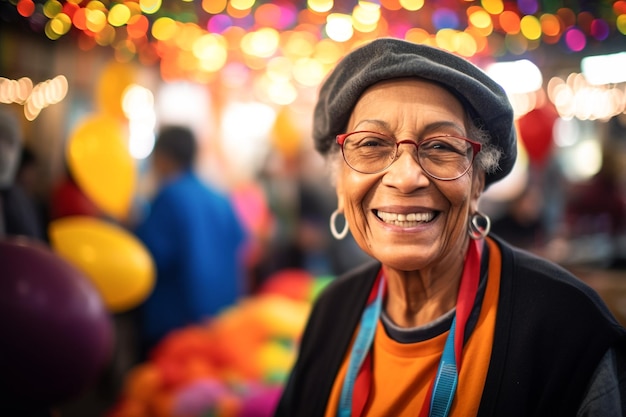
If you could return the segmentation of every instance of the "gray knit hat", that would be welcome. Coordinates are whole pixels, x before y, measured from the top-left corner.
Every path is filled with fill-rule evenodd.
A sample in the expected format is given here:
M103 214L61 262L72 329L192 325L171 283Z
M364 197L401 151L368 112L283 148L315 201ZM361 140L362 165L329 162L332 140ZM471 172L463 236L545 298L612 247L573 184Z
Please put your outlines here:
M445 51L428 46L392 38L382 38L373 41L353 51L342 59L326 79L321 87L314 113L313 133L316 149L323 155L327 154L335 142L336 135L344 133L351 113L361 94L370 86L380 81L404 77L414 77L434 81L446 88L458 97L473 118L476 124L486 130L491 135L491 144L499 148L502 153L498 168L495 172L486 174L486 186L505 177L512 169L517 156L516 139L512 107L502 87L469 61Z

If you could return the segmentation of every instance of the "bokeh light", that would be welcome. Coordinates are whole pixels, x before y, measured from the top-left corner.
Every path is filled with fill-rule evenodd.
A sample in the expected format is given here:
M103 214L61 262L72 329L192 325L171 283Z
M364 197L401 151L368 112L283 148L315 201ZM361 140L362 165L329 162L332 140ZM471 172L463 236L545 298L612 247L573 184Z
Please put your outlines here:
M550 100L555 106L560 116L564 118L576 118L580 120L607 120L626 111L626 92L618 85L609 84L605 85L591 85L581 73L572 73L565 79L554 77L548 82L547 91Z
M343 42L347 41L352 38L354 31L353 33L352 19L350 15L343 14L339 13L330 13L327 18L326 28L325 29L328 37L338 42Z
M532 40L536 40L540 38L542 34L542 30L540 21L536 17L529 15L522 17L520 24L520 28L522 33L527 39Z
M324 66L318 60L307 58L302 58L295 62L293 70L294 79L301 84L306 86L315 87L322 81L325 75Z
M492 23L491 16L486 11L481 8L474 8L474 11L470 11L468 8L468 14L469 22L475 27L480 29L484 29L492 27Z
M601 19L594 19L591 24L590 31L591 35L597 40L603 41L608 38L610 29L608 24L605 20Z
M201 63L201 69L212 72L216 72L222 68L226 63L228 54L227 53L226 43L222 36L211 34L206 34L197 38L193 43L192 50L194 55Z
M484 0L459 4L426 2L422 0L396 0L340 2L331 0L307 0L306 5L289 2L269 2L250 0L203 0L199 2L180 0L179 7L160 0L129 0L114 2L104 2L100 0L72 1L46 0L38 8L33 0L14 0L19 14L41 24L49 39L59 39L74 30L78 31L77 44L84 51L98 45L114 47L116 59L125 61L137 57L144 63L160 63L165 78L178 77L209 80L207 72L223 67L223 53L219 54L219 63L211 66L191 51L196 41L207 34L219 34L224 37L228 60L235 60L254 70L264 70L268 60L275 56L286 56L294 65L300 58L312 58L314 45L323 40L336 44L346 44L347 50L375 37L386 36L400 37L413 42L435 45L469 58L500 58L509 55L522 55L538 48L543 44L555 45L569 52L582 52L593 42L607 41L611 37L626 35L626 0L613 0L610 8L591 7L575 10L561 3L548 3L535 0ZM335 58L326 62L324 57L320 62L327 72L326 64L335 64ZM298 63L300 69L313 65Z
M128 6L122 3L118 3L113 6L110 10L108 16L108 22L113 26L119 27L127 24L131 16L131 12Z
M152 27L152 34L155 38L155 39L164 41L173 38L177 31L177 23L172 19L168 17L162 17L155 21Z
M43 12L45 16L52 19L53 18L59 13L62 11L63 5L57 0L48 0L44 3L43 8Z
M409 11L417 11L421 9L424 5L424 0L399 0L399 2L402 8Z
M232 102L224 110L222 120L223 138L222 147L229 164L237 174L244 178L251 178L258 171L269 148L269 133L276 117L276 111L269 105L257 102ZM247 123L241 123L243 119Z
M96 33L102 31L106 27L107 23L107 18L105 14L102 10L98 9L92 9L86 8L86 28L92 32Z
M128 34L130 38L141 38L147 35L149 28L149 22L146 16L141 14L137 14L130 18L126 27Z
M129 139L128 144L131 155L136 159L143 159L148 157L151 153L154 147L155 139L156 115L154 103L154 96L150 90L142 86L136 84L132 84L126 89L122 98L122 106L124 113L129 121Z
M482 0L481 3L482 7L488 12L493 15L497 15L503 12L504 8L504 4L503 4L502 0Z
M587 180L599 172L602 167L602 151L600 142L591 138L587 138L567 148L562 148L560 153L561 167L567 179L574 182Z
M262 28L255 32L250 32L245 35L242 40L241 45L242 50L247 54L252 56L265 58L273 55L277 50L279 43L279 34L274 28Z
M218 14L210 18L208 22L207 27L208 31L212 33L221 33L232 26L233 22L232 18L226 15L222 14Z
M626 35L626 13L618 16L616 20L616 26L619 31L621 34Z
M526 15L531 15L535 14L538 10L539 6L537 0L517 0L517 5L520 12Z
M18 12L21 16L25 17L29 17L34 13L35 9L35 5L33 1L31 0L19 0L16 6Z
M565 34L565 41L569 49L576 52L583 50L586 45L586 38L583 32L577 28L573 27L569 28Z
M63 35L67 33L70 29L72 24L70 17L63 13L58 13L54 18L49 21L50 29L52 31L57 35Z
M459 27L460 22L456 12L453 10L446 8L438 8L433 12L432 19L434 27L438 30L439 29L447 28L456 29Z
M238 10L249 10L254 6L255 0L230 0L229 5L231 7Z
M15 103L23 106L25 116L27 120L32 121L39 115L42 110L51 105L58 103L64 99L68 92L69 86L66 76L60 75L53 78L34 85L32 80L26 76L16 80L0 77L0 103L9 104Z
M368 2L360 2L354 9L352 16L353 16L353 20L354 28L360 32L366 33L374 31L376 28L381 16L380 10L380 6L374 3Z
M540 18L540 22L542 30L545 35L553 37L558 35L561 31L561 25L558 17L552 14L543 14Z
M88 51L99 45L112 48L114 59L121 62L136 60L143 65L158 65L161 77L168 81L181 79L201 83L213 83L220 79L229 86L254 86L254 94L261 100L275 104L310 98L309 88L314 88L343 55L357 46L377 37L392 36L442 48L484 65L495 60L509 61L534 51L545 44L571 54L586 51L602 42L619 43L626 34L626 0L611 0L611 8L590 5L580 10L562 3L533 0L485 0L459 3L416 0L362 0L349 3L330 0L308 0L304 3L245 0L178 0L178 6L159 0L123 0L112 2L97 0L47 0L37 3L32 0L13 0L19 16L28 17L32 28L39 26L49 39L56 40L75 32L78 49ZM561 106L564 114L595 118L615 113L621 104L606 104L622 101L612 89L596 112L582 111L583 104ZM511 96L519 115L536 105L533 95ZM290 76L277 79L276 62L290 70L279 72ZM257 77L265 77L270 81L256 82ZM565 93L561 92L558 102L564 102ZM235 74L244 77L237 81Z
M508 34L515 34L519 33L520 29L520 19L516 12L510 11L505 11L499 15L499 23L502 29Z
M227 5L227 0L202 0L202 8L205 12L216 15L223 12Z
M154 14L160 10L161 6L162 5L161 0L139 0L139 4L142 11L143 12L147 14Z
M318 13L323 13L327 12L331 10L334 4L333 0L307 0L307 5L309 9Z

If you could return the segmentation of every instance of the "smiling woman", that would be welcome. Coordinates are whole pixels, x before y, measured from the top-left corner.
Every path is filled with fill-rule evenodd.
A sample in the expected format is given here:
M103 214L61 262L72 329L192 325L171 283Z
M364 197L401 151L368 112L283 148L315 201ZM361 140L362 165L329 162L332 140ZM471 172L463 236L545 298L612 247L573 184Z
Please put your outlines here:
M314 118L314 137L317 150L330 161L339 204L331 217L331 231L338 240L351 232L361 249L376 260L338 278L318 297L301 342L299 355L275 416L529 416L620 416L626 408L624 396L626 333L592 289L558 266L517 249L489 233L490 220L477 210L482 191L509 174L516 159L516 134L511 106L502 88L478 68L463 59L439 49L384 37L353 51L338 64L321 87ZM343 214L346 228L338 232L334 222Z

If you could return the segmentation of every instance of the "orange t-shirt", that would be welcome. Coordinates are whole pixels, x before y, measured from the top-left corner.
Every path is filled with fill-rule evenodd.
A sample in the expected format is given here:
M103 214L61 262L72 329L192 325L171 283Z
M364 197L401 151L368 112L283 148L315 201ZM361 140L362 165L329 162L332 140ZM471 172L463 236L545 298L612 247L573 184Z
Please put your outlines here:
M399 343L388 337L380 319L379 319L373 344L373 375L370 393L364 412L368 416L418 416L432 380L435 376L444 347L448 332L418 343ZM479 317L475 327L463 350L462 362L456 394L449 417L471 417L477 414L490 360L499 291L501 263L500 253L496 244L487 238L490 257L487 283ZM349 349L335 380L324 417L335 417L349 360Z

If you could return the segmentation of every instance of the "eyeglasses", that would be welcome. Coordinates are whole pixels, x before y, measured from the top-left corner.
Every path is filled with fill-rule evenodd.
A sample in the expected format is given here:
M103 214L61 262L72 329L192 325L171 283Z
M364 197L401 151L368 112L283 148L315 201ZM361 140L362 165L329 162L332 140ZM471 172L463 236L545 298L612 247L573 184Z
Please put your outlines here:
M459 178L469 171L476 155L481 149L481 144L466 138L447 135L431 137L417 143L410 140L397 141L392 137L380 133L369 131L358 131L337 135L336 140L341 147L344 160L355 171L366 174L373 174L383 171L392 165L398 157L398 149L401 144L410 144L416 146L418 163L427 175L437 180L454 180Z

